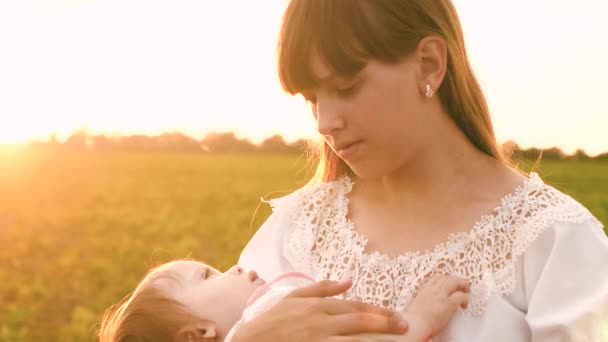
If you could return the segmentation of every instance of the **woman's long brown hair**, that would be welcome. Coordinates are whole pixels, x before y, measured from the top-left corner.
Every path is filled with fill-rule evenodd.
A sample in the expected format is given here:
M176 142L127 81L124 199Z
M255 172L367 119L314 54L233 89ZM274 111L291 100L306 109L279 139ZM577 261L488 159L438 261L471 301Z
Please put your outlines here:
M292 95L315 86L316 80L311 68L311 51L317 51L324 63L335 73L341 75L354 75L363 68L368 60L373 59L389 63L396 63L413 52L424 37L434 35L441 37L446 43L448 55L446 75L437 93L443 106L454 122L476 148L502 162L509 163L496 140L486 99L470 65L465 48L464 36L456 10L450 0L291 0L284 15L278 46L278 71L283 88ZM332 180L350 168L331 150L328 144L323 141L317 149L319 162L311 183L317 183Z

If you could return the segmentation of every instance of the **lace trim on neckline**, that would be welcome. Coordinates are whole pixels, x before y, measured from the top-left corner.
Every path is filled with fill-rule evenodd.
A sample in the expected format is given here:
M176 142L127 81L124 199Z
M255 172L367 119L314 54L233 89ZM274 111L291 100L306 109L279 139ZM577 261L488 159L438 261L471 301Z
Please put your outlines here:
M380 258L388 262L399 262L414 257L425 257L431 254L435 254L446 248L455 247L451 245L459 246L467 241L473 241L489 231L493 227L489 223L498 216L510 211L509 204L516 198L520 197L526 193L527 189L533 186L541 186L545 184L536 172L531 172L529 178L526 179L512 191L501 198L499 206L493 209L492 214L483 215L475 222L470 230L462 232L448 234L447 241L437 244L432 250L410 251L405 252L397 256L392 257L384 253L377 251L370 252L366 251L368 240L365 236L357 231L355 225L348 217L349 198L346 196L352 191L354 183L348 175L341 176L337 181L344 190L339 197L338 201L342 202L340 206L346 208L344 218L349 229L353 235L353 240L361 241L361 249L357 251L359 255Z
M353 182L346 175L334 181L309 187L297 192L287 218L293 225L283 252L297 269L309 269L315 279L353 279L353 286L341 298L366 302L399 311L404 311L426 279L437 274L448 274L468 279L471 284L471 299L469 307L464 311L476 315L482 314L492 293L509 294L514 290L516 275L515 262L544 230L555 222L582 222L593 217L589 211L568 196L545 184L535 172L531 176L512 192L501 199L501 205L494 209L493 214L482 216L469 232L451 234L446 242L439 244L431 251L412 251L393 257L377 252L365 252L367 239L355 230L354 224L348 218L348 193L352 190Z

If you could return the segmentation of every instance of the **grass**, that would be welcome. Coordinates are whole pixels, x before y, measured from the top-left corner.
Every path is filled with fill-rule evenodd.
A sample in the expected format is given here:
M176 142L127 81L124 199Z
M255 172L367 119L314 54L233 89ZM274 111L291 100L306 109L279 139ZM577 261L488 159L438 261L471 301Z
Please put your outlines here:
M0 302L0 341L94 341L98 323L104 310L131 291L150 266L176 258L190 257L207 261L223 270L236 262L240 251L271 211L260 199L263 195L269 198L283 195L303 185L307 177L305 161L301 157L290 155L231 155L112 153L48 153L25 152L0 155ZM608 162L592 161L564 162L546 160L538 171L546 182L571 195L585 205L603 222L608 222Z

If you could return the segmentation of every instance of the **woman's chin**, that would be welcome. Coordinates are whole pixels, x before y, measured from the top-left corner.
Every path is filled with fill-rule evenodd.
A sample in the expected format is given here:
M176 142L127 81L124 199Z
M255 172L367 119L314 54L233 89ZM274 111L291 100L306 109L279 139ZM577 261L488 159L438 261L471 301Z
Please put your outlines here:
M376 166L372 165L364 165L361 164L357 165L349 165L351 170L357 178L362 179L372 179L379 178L389 173L388 172Z

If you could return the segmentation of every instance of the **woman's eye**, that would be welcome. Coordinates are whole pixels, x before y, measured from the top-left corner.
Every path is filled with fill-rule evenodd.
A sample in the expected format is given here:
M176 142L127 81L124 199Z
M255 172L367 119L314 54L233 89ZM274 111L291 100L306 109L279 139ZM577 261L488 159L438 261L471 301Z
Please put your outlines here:
M355 84L349 86L336 89L336 93L340 96L344 96L344 97L353 95L357 89Z

